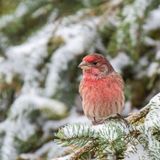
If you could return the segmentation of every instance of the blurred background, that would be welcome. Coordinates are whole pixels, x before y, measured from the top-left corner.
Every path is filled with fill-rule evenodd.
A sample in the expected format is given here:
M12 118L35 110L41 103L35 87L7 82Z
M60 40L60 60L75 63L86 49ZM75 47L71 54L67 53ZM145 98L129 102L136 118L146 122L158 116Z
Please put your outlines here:
M146 104L151 97L160 91L160 0L61 0L13 0L0 0L0 160L28 159L43 160L54 158L64 153L54 141L54 133L60 127L68 123L87 122L87 119L83 115L81 104L78 93L78 87L81 77L81 71L77 67L84 55L95 52L105 55L110 61L116 70L123 76L125 83L126 108L122 114L126 116L131 112L137 111Z

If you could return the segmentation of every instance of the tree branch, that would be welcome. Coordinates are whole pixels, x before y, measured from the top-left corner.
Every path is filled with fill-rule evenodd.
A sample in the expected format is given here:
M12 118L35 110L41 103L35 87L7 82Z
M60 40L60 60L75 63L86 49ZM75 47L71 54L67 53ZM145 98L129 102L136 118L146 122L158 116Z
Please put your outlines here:
M88 152L95 146L95 143L93 141L89 141L87 144L80 148L75 151L75 152L68 155L67 156L54 159L51 160L77 160L83 153ZM133 124L141 122L143 123L143 121L147 114L149 113L150 109L150 103L144 107L139 111L135 113L133 113L124 119L125 120L129 122L127 123ZM137 130L134 131L129 133L127 136L131 135L136 138L138 136L140 135L138 134L142 134Z
M150 106L148 105L144 107L138 112L134 113L133 113L129 116L126 118L125 118L129 123L133 124L139 121L145 117L148 113L150 109Z
M93 148L94 144L93 142L89 141L87 144L77 150L73 153L67 156L58 158L50 159L53 160L63 160L61 159L66 160L78 160L76 159L84 153L87 152Z

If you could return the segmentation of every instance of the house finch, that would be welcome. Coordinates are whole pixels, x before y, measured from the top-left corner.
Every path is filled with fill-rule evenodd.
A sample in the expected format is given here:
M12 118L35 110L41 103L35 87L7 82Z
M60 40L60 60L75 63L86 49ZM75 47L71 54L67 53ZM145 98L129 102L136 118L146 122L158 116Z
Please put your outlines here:
M79 90L80 94L82 98L82 104L84 112L85 115L91 120L93 124L99 124L104 122L104 120L113 115L119 114L122 112L124 105L124 92L123 90L124 86L122 77L116 72L115 71L112 66L106 58L100 54L95 53L85 56L79 66L83 71L83 78L80 83Z

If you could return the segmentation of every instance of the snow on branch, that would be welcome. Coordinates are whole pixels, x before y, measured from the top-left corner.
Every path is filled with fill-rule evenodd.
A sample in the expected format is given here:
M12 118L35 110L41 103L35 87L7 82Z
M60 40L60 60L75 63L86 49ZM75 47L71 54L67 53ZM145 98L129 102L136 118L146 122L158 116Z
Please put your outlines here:
M64 160L66 159L71 160L75 160L78 158L82 159L86 156L94 159L105 159L103 158L112 159L123 159L128 160L133 158L136 159L157 159L160 155L159 149L160 145L159 132L160 134L160 120L159 116L160 110L160 93L153 97L147 105L138 112L133 114L129 116L123 120L118 118L119 117L111 118L107 119L105 123L100 125L95 125L97 126L86 124L71 124L64 127L60 129L56 135L57 137L57 142L63 146L66 146L72 148L72 152L66 156L51 160Z

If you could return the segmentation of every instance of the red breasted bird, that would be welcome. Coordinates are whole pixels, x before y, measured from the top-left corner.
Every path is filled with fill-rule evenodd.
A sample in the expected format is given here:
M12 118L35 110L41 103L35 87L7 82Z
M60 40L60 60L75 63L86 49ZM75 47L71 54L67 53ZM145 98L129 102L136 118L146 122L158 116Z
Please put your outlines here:
M122 111L124 107L124 85L122 77L114 70L112 66L109 62L103 55L94 53L89 55L85 56L82 61L79 65L83 72L83 77L80 83L79 90L80 94L82 98L82 104L84 112L85 115L91 120L93 124L98 124L102 123L109 117L113 115L120 114Z

